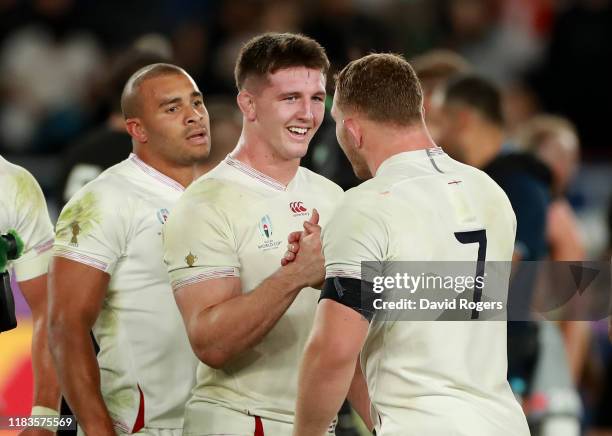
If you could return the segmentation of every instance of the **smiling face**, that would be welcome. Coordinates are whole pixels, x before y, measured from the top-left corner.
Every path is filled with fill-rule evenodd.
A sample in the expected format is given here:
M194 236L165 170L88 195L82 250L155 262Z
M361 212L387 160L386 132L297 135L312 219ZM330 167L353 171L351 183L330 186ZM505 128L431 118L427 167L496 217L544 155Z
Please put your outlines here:
M250 92L253 106L253 126L259 138L268 146L271 153L283 160L299 159L305 155L310 141L322 122L325 109L325 77L320 70L303 67L291 67L268 74L266 80L252 86L255 90Z
M137 117L126 120L138 124L142 135L136 139L145 144L151 152L157 154L166 161L178 165L191 165L205 159L210 151L210 129L208 113L204 105L202 95L194 81L187 74L177 73L157 76L143 81L139 87L139 112Z

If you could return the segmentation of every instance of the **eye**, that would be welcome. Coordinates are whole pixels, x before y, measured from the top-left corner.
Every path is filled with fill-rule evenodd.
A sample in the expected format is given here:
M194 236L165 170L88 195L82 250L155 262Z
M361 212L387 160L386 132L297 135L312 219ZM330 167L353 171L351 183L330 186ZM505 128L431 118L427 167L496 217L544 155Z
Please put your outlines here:
M193 104L196 108L197 107L203 106L203 101L199 100L195 100Z
M291 102L297 101L298 97L296 96L288 96L290 97L286 97L284 100Z
M319 96L315 96L314 95L313 100L320 102L324 102L324 97Z
M167 109L166 110L167 113L174 113L178 111L178 107L176 106L172 106Z

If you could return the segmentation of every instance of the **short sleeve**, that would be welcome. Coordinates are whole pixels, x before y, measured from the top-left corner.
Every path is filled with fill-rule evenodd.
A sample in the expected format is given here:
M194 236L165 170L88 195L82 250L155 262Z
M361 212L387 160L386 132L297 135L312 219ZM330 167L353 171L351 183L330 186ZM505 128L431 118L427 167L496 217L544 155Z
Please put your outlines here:
M116 187L108 184L94 182L79 191L66 205L61 213L56 226L56 236L53 255L65 258L85 264L105 272L112 274L118 261L125 253L129 235L131 210L136 207L134 199L126 198L126 194Z
M379 262L384 260L388 249L388 231L382 218L378 216L378 211L374 204L368 199L369 195L363 195L356 192L346 193L340 205L335 211L332 217L323 230L322 238L326 267L326 278L339 277L361 279L361 261Z
M228 217L220 209L205 201L198 201L193 197L184 195L172 211L168 220L164 227L164 261L167 265L172 287L174 291L183 286L210 279L226 277L238 277L240 265L235 240Z
M7 186L14 194L14 202L11 206L14 210L14 217L7 230L14 228L24 242L24 252L21 257L12 263L17 281L25 281L47 273L53 238L53 229L42 190L32 175L28 172L22 169L12 176L10 182L13 186Z

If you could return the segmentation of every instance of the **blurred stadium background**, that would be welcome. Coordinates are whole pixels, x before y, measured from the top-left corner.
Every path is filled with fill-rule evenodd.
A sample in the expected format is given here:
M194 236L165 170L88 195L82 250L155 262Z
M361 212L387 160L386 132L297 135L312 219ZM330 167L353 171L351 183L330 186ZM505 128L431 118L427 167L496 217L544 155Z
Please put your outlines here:
M53 221L67 197L81 181L97 175L96 162L103 168L126 157L130 148L87 148L93 131L117 129L116 96L122 85L118 70L134 50L150 53L182 66L197 80L211 115L213 147L221 156L232 148L240 130L240 117L235 106L233 64L241 43L263 31L299 31L317 39L327 50L334 72L351 60L373 51L394 51L410 60L419 59L424 72L422 79L428 94L454 70L468 69L495 83L502 90L506 146L517 147L512 140L526 122L543 112L564 117L575 125L580 143L576 174L561 194L573 210L576 231L586 260L610 260L610 201L612 190L612 143L608 110L612 97L612 0L167 0L96 1L92 0L0 0L0 155L30 170L43 187ZM577 337L564 331L566 355L582 405L579 420L584 435L612 434L612 350L608 341L605 321L585 323ZM18 295L19 329L0 335L0 416L29 414L32 385L29 353L31 326L27 307ZM327 118L303 163L347 188L357 183L334 142L333 125ZM71 180L68 173L80 159L89 163L75 177ZM329 80L329 92L333 93L333 80ZM432 53L435 48L449 51Z

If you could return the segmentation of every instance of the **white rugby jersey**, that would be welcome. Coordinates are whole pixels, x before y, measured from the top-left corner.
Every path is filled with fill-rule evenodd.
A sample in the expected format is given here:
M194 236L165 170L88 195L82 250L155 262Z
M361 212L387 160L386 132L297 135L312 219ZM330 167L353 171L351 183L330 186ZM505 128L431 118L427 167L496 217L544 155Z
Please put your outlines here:
M323 231L323 239L327 278L338 277L361 278L361 261L470 261L476 263L479 244L458 242L454 232L486 230L486 261L511 261L516 227L515 217L505 192L483 172L453 160L438 147L430 149L397 154L384 161L373 178L348 191L336 213ZM526 420L507 383L506 322L408 321L377 322L376 316L371 324L361 357L373 409L372 415L377 424L377 434L386 436L437 435L529 435Z
M288 233L303 229L303 222L310 218L314 207L320 212L320 224L324 227L343 194L342 189L330 181L300 166L292 181L286 186L239 161L228 156L225 160L190 186L177 204L165 229L165 257L174 290L188 284L220 277L240 277L243 293L249 292L280 267L280 261L286 250ZM232 360L227 367L217 370L200 363L198 368L197 385L187 408L188 422L197 421L197 403L213 403L245 413L293 423L297 388L298 368L304 346L312 325L320 291L307 288L302 290L287 311L263 340L252 349Z
M184 190L180 184L144 163L134 153L129 158L103 172L100 176L79 190L64 208L58 220L53 254L91 266L109 274L111 278L101 312L93 327L93 333L101 349L97 357L100 369L102 395L117 430L131 433L141 408L144 412L144 425L148 428L182 428L184 407L194 383L197 360L190 347L181 317L173 297L162 254L162 229L171 210Z
M12 263L17 281L25 281L47 273L53 240L53 228L48 213L45 199L40 187L32 175L26 170L5 160L0 155L0 233L4 234L13 228L24 242L24 251L21 257Z

